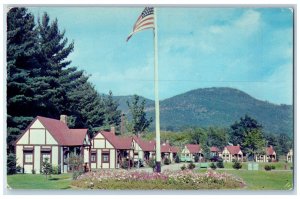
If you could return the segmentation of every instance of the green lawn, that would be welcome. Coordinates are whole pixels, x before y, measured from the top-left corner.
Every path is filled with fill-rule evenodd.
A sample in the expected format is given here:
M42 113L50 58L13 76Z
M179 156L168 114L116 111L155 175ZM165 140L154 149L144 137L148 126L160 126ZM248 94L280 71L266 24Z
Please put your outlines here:
M217 168L216 172L224 172L232 174L238 177L243 179L246 184L245 190L289 190L293 188L293 176L292 171L266 171L262 170L256 171L249 171L245 169L239 170L218 170ZM71 178L72 178L71 174L52 175L52 177L48 179L45 179L45 176L37 174L19 174L15 175L11 175L7 176L8 186L14 189L69 189L72 181ZM201 169L200 172L204 172L208 170L205 169Z
M258 163L259 165L259 170L264 170L264 166L267 165L273 165L275 166L275 170L285 170L285 165L286 163L284 162L273 162L269 163ZM223 164L226 169L233 169L232 167L233 163L231 162L227 162ZM248 162L243 162L242 165L242 169L243 169L247 170L248 168ZM287 169L290 170L291 167L293 166L292 163L287 163Z
M13 189L69 189L72 177L72 174L70 174L52 175L51 178L46 179L44 175L36 174L35 175L31 174L18 174L14 175L8 175L7 178L7 185Z
M257 171L239 170L216 170L216 172L224 172L229 173L243 179L247 186L243 189L250 190L291 190L293 187L293 176L292 171L265 171L261 170ZM203 169L199 171L202 172L206 172Z

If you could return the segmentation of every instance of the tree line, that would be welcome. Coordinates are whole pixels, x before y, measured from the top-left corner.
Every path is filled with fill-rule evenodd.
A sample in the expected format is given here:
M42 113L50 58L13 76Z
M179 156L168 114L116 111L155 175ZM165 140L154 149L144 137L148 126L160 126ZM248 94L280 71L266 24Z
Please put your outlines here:
M255 119L247 115L242 117L227 128L219 127L189 127L184 129L179 132L165 131L161 132L161 141L164 142L168 141L172 144L179 147L183 148L185 144L200 144L202 148L204 155L208 157L210 153L209 147L216 146L221 150L228 145L240 145L242 151L246 154L248 159L252 160L256 154L265 154L265 148L272 145L276 152L278 157L284 155L284 157L293 146L293 139L287 135L283 133L279 134L265 133L262 125ZM143 137L148 140L151 140L155 138L155 133L149 133Z

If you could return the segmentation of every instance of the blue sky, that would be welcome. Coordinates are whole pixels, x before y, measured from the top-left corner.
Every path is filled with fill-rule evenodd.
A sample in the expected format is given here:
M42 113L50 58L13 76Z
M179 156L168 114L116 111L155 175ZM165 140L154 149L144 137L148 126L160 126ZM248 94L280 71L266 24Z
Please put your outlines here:
M293 12L287 8L199 8L159 7L158 12L158 31L159 95L162 100L193 89L211 87L230 87L239 89L258 99L278 104L292 104L293 94ZM152 30L147 30L137 33L126 44L126 39L143 8L138 7L37 7L28 9L36 15L42 15L46 10L52 19L57 18L61 30L65 29L67 39L75 41L75 50L69 57L73 65L85 70L87 74L91 74L90 80L100 93L107 93L111 89L115 95L125 95L138 94L154 100L153 65L153 35Z

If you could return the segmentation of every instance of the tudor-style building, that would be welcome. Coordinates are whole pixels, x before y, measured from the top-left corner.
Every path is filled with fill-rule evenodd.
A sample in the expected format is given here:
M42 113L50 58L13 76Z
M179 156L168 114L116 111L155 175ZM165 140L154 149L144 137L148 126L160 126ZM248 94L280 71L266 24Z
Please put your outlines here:
M266 147L265 150L265 154L260 155L256 155L255 157L255 161L258 162L272 162L276 161L276 153L273 147L274 146L268 146L270 147Z
M155 142L153 141L146 141L142 139L138 136L135 135L131 138L133 138L134 152L134 161L138 161L140 159L147 162L147 161L155 155Z
M62 173L69 171L68 159L71 153L74 153L83 157L85 165L89 163L89 152L90 144L87 129L69 129L67 125L67 118L65 115L61 115L60 120L37 116L29 125L15 142L15 149L17 162L17 166L21 166L23 173L31 173L34 171L40 173L43 161L47 158L53 166L58 166Z
M126 161L133 160L133 152L134 148L132 138L130 137L124 137L116 136L114 128L112 128L111 131L100 131L92 138L91 142L92 148L91 146L90 169L110 168L108 169L116 168L120 168L123 161L128 160ZM129 165L130 168L134 165Z
M243 154L241 150L239 145L235 146L225 146L221 154L220 155L223 159L224 162L232 162L233 160L242 161L243 159Z
M182 151L182 155L183 155L185 159L193 160L193 161L195 160L195 156L198 155L199 157L200 162L203 157L202 152L202 150L199 144L187 144Z

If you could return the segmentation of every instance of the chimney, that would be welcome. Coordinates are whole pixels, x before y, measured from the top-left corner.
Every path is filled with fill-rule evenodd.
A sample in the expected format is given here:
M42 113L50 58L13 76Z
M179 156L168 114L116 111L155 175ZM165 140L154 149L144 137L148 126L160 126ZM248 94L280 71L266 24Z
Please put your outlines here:
M169 140L166 140L166 144L169 144Z
M113 126L111 126L110 132L115 135L115 127Z
M60 115L60 121L66 124L67 126L67 115Z

